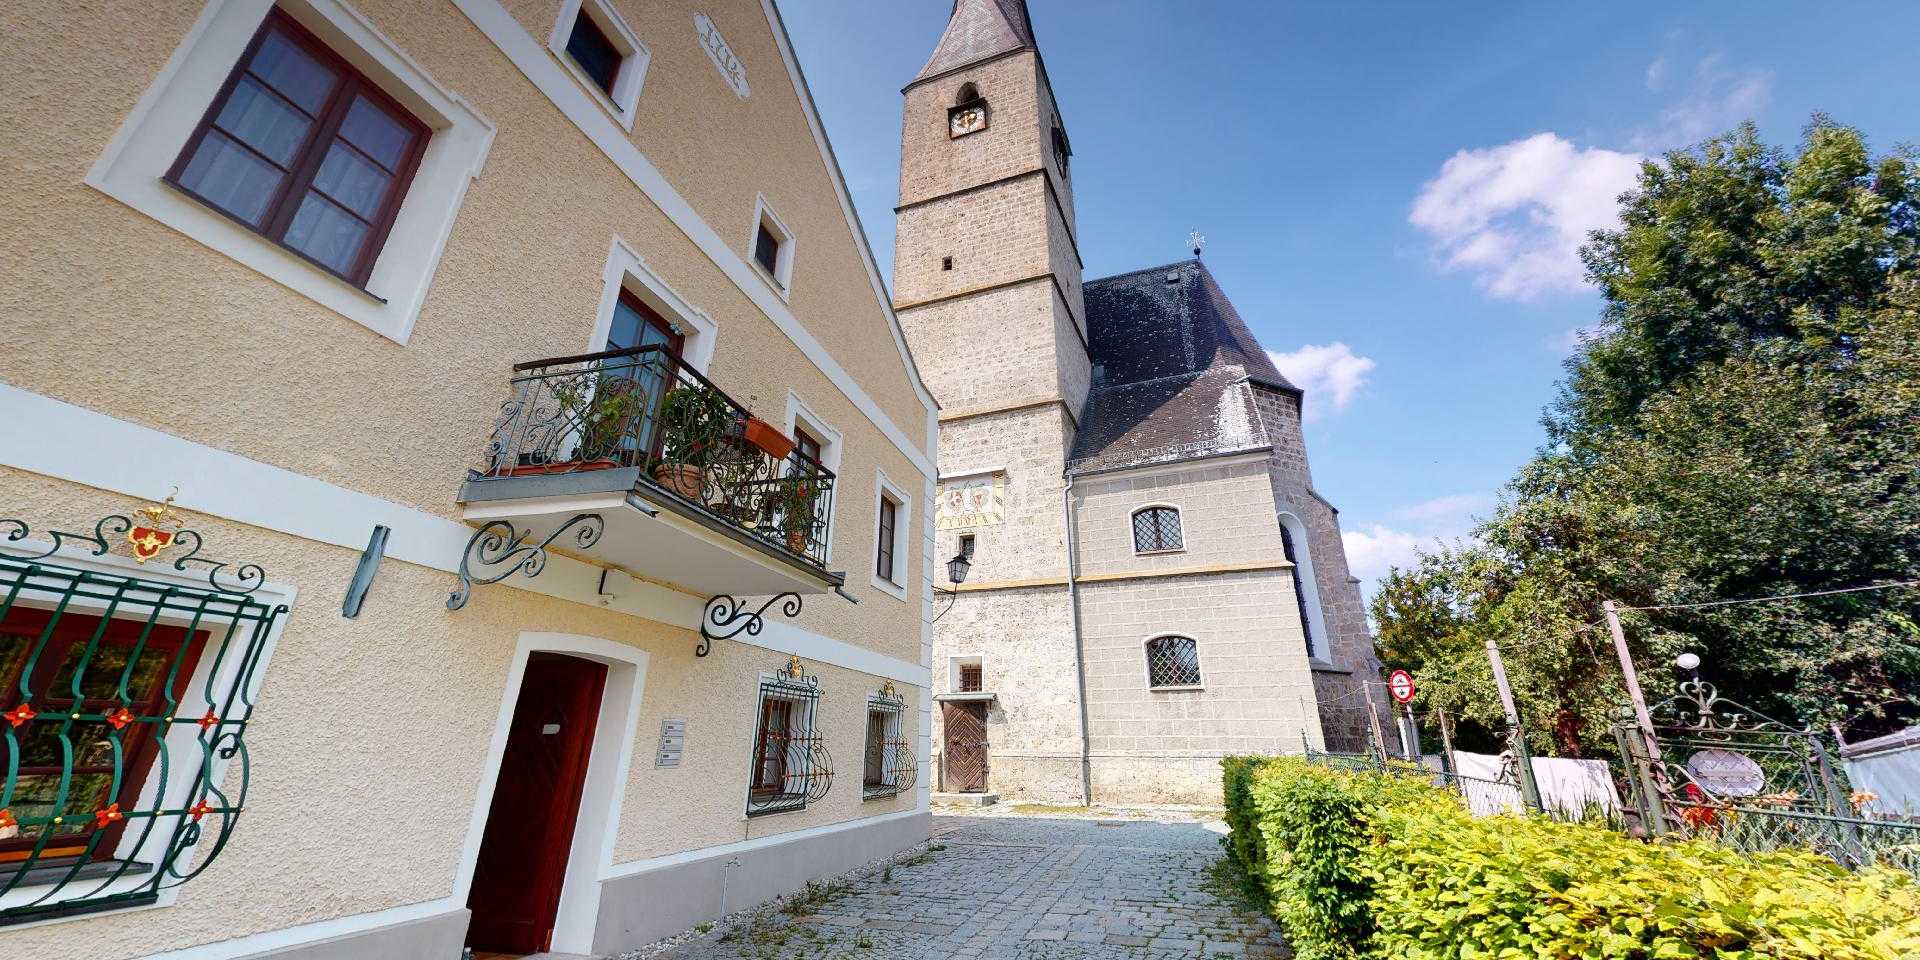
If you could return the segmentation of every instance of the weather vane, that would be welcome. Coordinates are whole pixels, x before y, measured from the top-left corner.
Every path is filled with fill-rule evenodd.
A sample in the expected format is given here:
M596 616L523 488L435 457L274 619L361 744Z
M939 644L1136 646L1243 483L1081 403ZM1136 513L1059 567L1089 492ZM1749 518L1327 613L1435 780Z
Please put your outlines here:
M1199 257L1206 243L1206 237L1196 229L1189 233L1188 240L1193 252L1194 256Z

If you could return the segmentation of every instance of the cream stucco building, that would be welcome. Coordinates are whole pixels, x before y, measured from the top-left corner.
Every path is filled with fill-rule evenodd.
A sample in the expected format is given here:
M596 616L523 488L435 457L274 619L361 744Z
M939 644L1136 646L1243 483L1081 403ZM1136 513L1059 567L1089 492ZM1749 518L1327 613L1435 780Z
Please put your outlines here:
M920 381L772 0L114 0L87 4L12 4L0 18L11 95L0 109L0 297L9 334L0 362L0 883L0 956L44 959L442 958L478 951L603 953L641 944L925 839L935 405Z
M1070 801L1219 803L1219 758L1229 754L1360 748L1379 669L1356 581L1348 572L1335 508L1313 488L1300 426L1302 392L1280 374L1205 265L1194 259L1096 280L1082 280L1080 223L1115 229L1123 210L1075 215L1072 146L1023 0L958 0L930 59L905 89L895 277L896 309L942 411L936 555L969 554L972 572L937 617L933 666L935 770L944 790Z

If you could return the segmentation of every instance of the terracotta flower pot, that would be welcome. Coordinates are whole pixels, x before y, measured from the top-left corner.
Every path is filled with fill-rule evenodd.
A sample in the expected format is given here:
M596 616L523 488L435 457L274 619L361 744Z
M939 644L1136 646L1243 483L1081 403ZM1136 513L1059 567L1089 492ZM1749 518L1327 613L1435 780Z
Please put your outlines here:
M784 460L791 454L795 446L795 442L770 424L757 418L750 418L745 422L744 435L748 441L771 457L777 460Z
M690 501L697 503L701 502L705 475L704 468L688 464L662 464L654 468L653 474L655 479L669 490Z
M803 556L807 554L808 537L805 531L789 531L786 535L786 542L790 551Z
M597 459L589 461L569 461L539 464L528 464L505 467L495 472L497 476L508 477L535 476L588 471L618 467L618 462L611 459Z

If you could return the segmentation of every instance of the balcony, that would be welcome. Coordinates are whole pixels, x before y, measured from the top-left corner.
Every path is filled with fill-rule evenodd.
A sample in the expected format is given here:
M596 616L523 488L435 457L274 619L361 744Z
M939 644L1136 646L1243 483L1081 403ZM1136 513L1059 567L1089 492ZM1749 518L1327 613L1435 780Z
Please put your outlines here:
M480 467L472 469L458 496L466 518L480 527L465 561L506 571L494 578L475 574L473 582L492 583L519 568L531 575L527 550L543 559L549 543L586 561L707 596L826 592L840 587L845 576L825 570L834 474L662 346L645 347L519 363Z

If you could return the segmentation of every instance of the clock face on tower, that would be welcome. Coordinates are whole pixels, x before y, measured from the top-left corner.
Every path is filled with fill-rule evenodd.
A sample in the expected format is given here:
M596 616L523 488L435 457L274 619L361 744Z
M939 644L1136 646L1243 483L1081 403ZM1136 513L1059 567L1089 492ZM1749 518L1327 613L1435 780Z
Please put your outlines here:
M959 137L986 129L988 122L987 109L984 103L976 103L952 108L949 113L950 137Z

